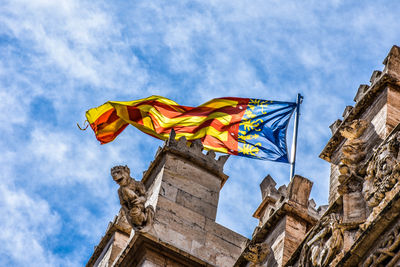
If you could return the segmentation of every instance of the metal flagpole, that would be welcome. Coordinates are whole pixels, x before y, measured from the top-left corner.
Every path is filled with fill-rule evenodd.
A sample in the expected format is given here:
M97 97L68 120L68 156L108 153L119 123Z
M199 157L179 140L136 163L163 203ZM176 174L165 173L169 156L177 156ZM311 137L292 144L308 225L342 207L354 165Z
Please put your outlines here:
M294 175L295 169L295 162L296 154L297 142L298 124L300 112L300 105L302 102L303 98L304 97L299 94L297 96L296 105L297 103L295 118L294 125L294 129L292 145L291 152L290 167L291 165L290 172L290 181L292 181Z

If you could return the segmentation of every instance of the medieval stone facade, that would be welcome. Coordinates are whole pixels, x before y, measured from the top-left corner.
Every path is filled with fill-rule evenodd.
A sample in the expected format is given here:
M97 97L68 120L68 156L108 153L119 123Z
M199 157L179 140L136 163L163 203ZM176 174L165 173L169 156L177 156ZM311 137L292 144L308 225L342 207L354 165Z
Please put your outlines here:
M260 184L262 201L253 216L260 220L250 240L220 225L215 222L220 189L228 178L222 171L227 155L216 159L213 151L204 153L201 142L195 141L188 147L186 139L175 140L174 132L158 152L140 182L130 178L128 166L118 166L112 169L112 177L120 186L118 192L122 209L109 226L86 266L278 266L400 266L400 75L400 47L394 46L384 61L384 71L373 71L369 85L361 85L354 99L356 105L346 107L342 119L331 124L332 136L319 157L331 163L329 205L318 207L309 197L313 182L296 174L289 184L278 187L272 177L268 176Z

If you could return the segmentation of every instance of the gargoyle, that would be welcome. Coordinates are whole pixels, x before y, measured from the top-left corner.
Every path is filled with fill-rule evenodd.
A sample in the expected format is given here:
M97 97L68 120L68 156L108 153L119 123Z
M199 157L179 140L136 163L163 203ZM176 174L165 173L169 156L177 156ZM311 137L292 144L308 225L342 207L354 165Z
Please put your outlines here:
M111 175L116 183L121 187L118 189L118 193L123 212L127 219L127 220L134 230L145 232L151 227L153 221L154 213L154 208L150 206L145 207L145 203L147 198L146 190L144 186L141 182L137 181L130 176L130 169L126 166L116 166L111 169Z
M340 130L341 135L347 139L342 148L342 155L341 162L339 166L339 170L341 174L339 177L339 182L341 183L351 176L358 178L362 181L362 176L358 172L357 168L359 163L364 159L366 154L365 149L365 142L360 138L368 126L368 122L363 120L354 120L344 125L343 129Z

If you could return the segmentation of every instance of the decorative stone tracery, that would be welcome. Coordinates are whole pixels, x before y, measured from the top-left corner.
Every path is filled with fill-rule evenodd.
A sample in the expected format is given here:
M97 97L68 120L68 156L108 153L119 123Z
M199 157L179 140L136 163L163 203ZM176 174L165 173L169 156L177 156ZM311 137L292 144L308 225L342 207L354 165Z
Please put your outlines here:
M342 251L343 247L343 229L341 226L342 220L342 216L338 213L331 213L324 216L317 225L311 235L308 236L305 241L300 255L300 261L298 266L310 267L319 266L326 266L333 261L338 253Z
M364 262L361 267L384 266L390 267L393 266L398 266L400 259L400 224L394 227L394 229L384 236L378 247L374 251Z
M363 191L364 197L369 207L375 207L382 201L385 196L385 193L392 189L397 182L399 181L400 177L400 132L398 131L392 134L387 140L387 141L378 148L368 165L367 171L367 175L365 179Z

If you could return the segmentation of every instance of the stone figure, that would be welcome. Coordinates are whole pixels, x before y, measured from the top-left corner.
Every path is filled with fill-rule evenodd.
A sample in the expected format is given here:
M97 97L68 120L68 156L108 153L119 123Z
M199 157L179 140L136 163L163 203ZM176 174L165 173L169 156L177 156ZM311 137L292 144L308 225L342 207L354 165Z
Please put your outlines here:
M368 126L368 122L361 120L354 120L345 125L340 131L341 135L347 139L345 143L342 148L342 154L341 163L339 166L339 170L341 174L339 177L339 183L344 181L351 176L362 179L357 169L359 163L364 159L366 154L365 149L365 142L360 138Z
M320 224L321 230L317 233L309 237L303 248L301 260L301 266L309 267L313 266L328 266L329 264L334 258L343 248L343 229L339 226L342 222L341 215L334 213L328 215L321 219Z
M253 245L249 245L248 250L248 251L243 254L245 259L253 263L249 266L253 267L257 266L265 260L271 249L270 248L267 243L258 243Z
M396 257L398 253L400 246L400 236L399 238L400 230L400 225L397 225L393 230L386 235L381 238L379 246L372 251L370 255L366 260L361 266L363 267L382 266L399 266L395 264L398 260L398 256Z
M116 183L121 187L118 189L118 193L122 209L127 219L127 220L134 230L145 231L152 225L154 214L154 210L152 206L145 207L145 203L147 198L146 190L144 186L141 182L137 181L130 176L130 169L126 166L116 166L111 169L111 175Z
M396 183L400 180L400 132L398 132L393 135L383 144L379 147L369 163L365 180L363 192L369 207L376 207L382 200L387 192L393 188Z

